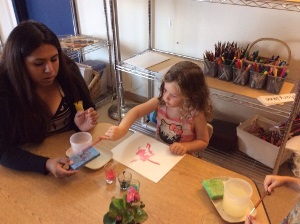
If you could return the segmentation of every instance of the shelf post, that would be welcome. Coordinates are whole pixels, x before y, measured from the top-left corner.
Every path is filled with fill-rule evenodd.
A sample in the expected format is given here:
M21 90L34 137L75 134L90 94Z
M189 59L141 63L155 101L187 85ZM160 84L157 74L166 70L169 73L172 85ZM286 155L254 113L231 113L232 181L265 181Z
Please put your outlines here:
M291 130L293 123L297 115L299 110L300 100L300 83L298 80L297 85L297 90L293 105L290 112L289 116L283 136L280 148L279 149L278 153L274 167L273 172L274 175L278 174L279 168L281 164L282 158L286 150L285 148L287 141L289 138L289 134Z
M75 0L70 0L70 4L71 10L72 18L74 33L75 36L79 35L80 32L79 31L78 21L77 17L77 13ZM80 63L81 62L83 61L83 55L80 53L78 53L77 57Z
M108 114L110 118L121 121L121 120L131 108L135 106L135 104L125 104L124 97L124 92L122 76L121 71L117 70L116 67L120 62L121 61L119 39L118 15L117 8L117 0L110 0L111 20L111 25L113 37L113 41L114 61L115 71L116 77L115 75L118 100L118 104L113 104L108 110Z
M106 29L107 39L108 52L109 60L109 70L111 79L113 79L113 75L114 69L112 61L112 46L110 36L109 22L108 15L107 5L106 0L103 0L103 6L105 18ZM112 94L114 94L113 92ZM112 97L113 99L113 96Z

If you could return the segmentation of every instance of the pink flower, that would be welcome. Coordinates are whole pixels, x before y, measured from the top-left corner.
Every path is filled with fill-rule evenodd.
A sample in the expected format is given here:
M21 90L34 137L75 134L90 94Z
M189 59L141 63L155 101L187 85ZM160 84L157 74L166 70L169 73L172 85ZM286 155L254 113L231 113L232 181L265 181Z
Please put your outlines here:
M126 199L127 203L138 202L140 200L140 196L137 190L132 186L130 186L127 193Z
M117 221L121 221L122 220L122 216L120 215L118 215L116 219Z

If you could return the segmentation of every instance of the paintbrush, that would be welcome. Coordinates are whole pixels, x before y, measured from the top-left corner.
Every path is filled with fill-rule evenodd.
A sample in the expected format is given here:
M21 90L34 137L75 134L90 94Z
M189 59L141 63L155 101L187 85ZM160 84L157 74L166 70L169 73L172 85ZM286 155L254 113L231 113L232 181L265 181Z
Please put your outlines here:
M97 144L101 141L103 140L107 140L108 139L104 136L101 136L96 139L98 140L93 141L91 145L81 150L81 152L87 151L88 150Z
M252 215L252 214L263 200L265 196L271 194L267 191L265 191L258 202L255 204L254 208L250 211L250 215Z

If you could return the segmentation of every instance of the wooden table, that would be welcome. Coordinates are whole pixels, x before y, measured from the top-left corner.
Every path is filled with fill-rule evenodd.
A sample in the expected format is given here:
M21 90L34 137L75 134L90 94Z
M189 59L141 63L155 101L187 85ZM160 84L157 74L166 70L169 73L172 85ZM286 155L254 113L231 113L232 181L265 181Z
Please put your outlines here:
M15 171L0 166L1 181L0 186L0 211L1 223L10 224L23 223L74 223L101 224L104 215L108 210L110 202L112 196L120 196L119 184L106 185L103 168L96 170L91 170L87 168L81 168L76 175L68 178L57 179L50 175L45 176L40 174ZM146 204L145 209L149 216L147 223L160 224L164 223L168 224L201 223L202 216L208 213L218 214L201 184L203 179L221 176L239 177L248 181L254 189L252 199L254 203L259 200L259 194L255 185L249 178L192 156L187 155L156 184L132 170L133 178L140 180L141 184L140 192L142 201ZM65 155L65 151L70 147L69 138L74 132L70 131L47 138L41 146L31 147L34 153L52 157ZM103 134L111 124L101 123L90 132L95 137ZM264 207L260 205L257 211L257 218L262 224L269 223ZM102 146L111 149L132 133L128 133L124 138L115 142L109 141L101 142ZM117 173L129 168L117 162Z

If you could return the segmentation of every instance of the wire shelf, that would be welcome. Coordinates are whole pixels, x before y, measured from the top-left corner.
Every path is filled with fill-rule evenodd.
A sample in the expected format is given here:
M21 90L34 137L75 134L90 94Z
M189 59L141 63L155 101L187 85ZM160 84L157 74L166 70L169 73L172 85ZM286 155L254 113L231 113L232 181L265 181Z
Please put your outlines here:
M288 1L269 1L271 0L267 1L247 0L195 0L193 1L204 2L215 3L226 4L235 5L252 7L263 8L280 10L293 11L300 12L300 2Z
M62 46L63 51L72 59L74 59L80 57L84 55L102 48L110 46L110 44L107 40L93 37L94 36L80 35L75 36L69 35L67 36L60 36L58 37ZM77 40L81 40L85 46L80 47L76 47L76 41L79 41ZM66 41L68 41L70 45L71 46L66 46ZM74 41L74 46L72 46L72 41Z
M239 94L230 93L226 92L225 94L223 90L215 89L214 93L210 93L212 97L223 100L229 102L245 106L263 111L281 116L287 118L289 115L292 103L286 103L283 105L268 106L270 107L265 106L258 102L258 100L253 98L243 96ZM161 81L163 74L158 72L143 68L138 67L125 62L127 59L123 61L118 65L116 65L116 69L120 71L125 72L137 76L148 79L148 80ZM201 66L203 65L203 59L196 58L163 51L156 49L151 50L146 50L133 56L132 58L139 56L150 51L153 51L161 53L167 56L172 56L177 57L195 62ZM294 82L293 80L289 80L290 82Z
M283 105L276 105L269 107L263 105L259 103L258 102L256 99L252 99L250 98L244 99L240 96L234 96L236 95L231 96L223 95L225 94L215 93L211 93L211 97L228 102L234 103L236 104L245 106L262 111L272 114L273 114L286 118L288 118L292 106L292 102L286 103Z

